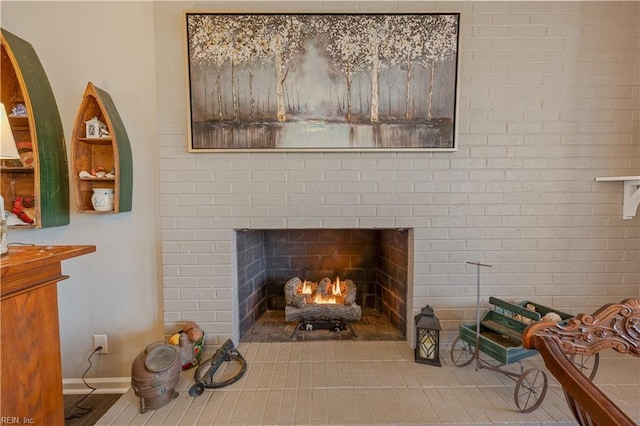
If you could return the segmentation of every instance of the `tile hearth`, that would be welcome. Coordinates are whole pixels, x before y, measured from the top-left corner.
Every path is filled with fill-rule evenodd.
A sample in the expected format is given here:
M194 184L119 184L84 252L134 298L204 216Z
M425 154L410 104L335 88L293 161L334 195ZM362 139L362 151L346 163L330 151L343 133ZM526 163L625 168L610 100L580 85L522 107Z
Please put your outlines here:
M507 376L484 369L476 370L473 366L459 367L450 364L447 353L441 352L443 366L439 368L415 363L412 349L403 341L350 341L239 343L238 349L248 362L247 372L238 382L223 388L208 391L196 398L190 397L187 390L194 383L192 370L183 372L176 388L180 395L163 408L139 414L139 400L131 389L98 421L97 425L312 425L414 424L425 425L447 424L452 425L514 424L521 425L574 425L560 387L550 374L547 394L540 407L530 413L521 413L514 405L514 381ZM610 351L602 355L596 383L634 419L640 419L640 407L636 398L640 391L640 360ZM544 368L538 354L523 361L523 367Z

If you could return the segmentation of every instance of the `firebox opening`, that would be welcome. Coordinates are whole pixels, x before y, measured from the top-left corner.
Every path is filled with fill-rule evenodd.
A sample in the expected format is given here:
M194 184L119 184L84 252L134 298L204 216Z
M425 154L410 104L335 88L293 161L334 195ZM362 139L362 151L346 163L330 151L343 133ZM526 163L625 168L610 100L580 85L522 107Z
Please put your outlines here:
M356 302L364 310L374 310L406 336L407 318L407 303L410 250L408 229L304 229L248 230L236 230L239 330L241 339L267 311L284 311L286 305L284 289L286 283L293 278L318 282L325 278L351 280L356 286Z

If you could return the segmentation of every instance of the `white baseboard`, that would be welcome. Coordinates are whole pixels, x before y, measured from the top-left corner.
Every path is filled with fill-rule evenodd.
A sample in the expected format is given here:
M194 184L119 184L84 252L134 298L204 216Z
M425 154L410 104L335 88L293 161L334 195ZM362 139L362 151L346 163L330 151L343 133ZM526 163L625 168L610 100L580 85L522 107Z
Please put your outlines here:
M92 393L97 394L122 394L128 391L131 386L131 377L114 377L112 378L91 378L85 379L88 384L97 389ZM91 389L87 387L82 379L63 379L63 395L82 394L90 393Z

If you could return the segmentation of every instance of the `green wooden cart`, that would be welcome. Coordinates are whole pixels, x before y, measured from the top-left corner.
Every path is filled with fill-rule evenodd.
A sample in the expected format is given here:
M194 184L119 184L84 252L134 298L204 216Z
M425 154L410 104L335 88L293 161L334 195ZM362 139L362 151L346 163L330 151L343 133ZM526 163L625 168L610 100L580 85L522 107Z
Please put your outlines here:
M462 367L476 360L476 368L487 368L504 374L516 381L514 399L517 407L523 412L531 412L539 406L546 395L547 385L546 373L534 367L525 370L519 362L538 353L536 351L523 348L522 337L525 328L532 322L539 321L549 312L555 312L563 321L569 319L572 315L529 301L510 303L491 296L489 302L493 307L485 312L479 322L479 329L477 324L463 324L459 326L459 334L453 341L451 351L451 359L454 364ZM595 376L598 364L598 357L572 359L579 369L591 379ZM520 367L518 373L504 368L508 365L517 363ZM480 357L480 353L486 354L498 363L491 362ZM535 312L525 307L535 307Z

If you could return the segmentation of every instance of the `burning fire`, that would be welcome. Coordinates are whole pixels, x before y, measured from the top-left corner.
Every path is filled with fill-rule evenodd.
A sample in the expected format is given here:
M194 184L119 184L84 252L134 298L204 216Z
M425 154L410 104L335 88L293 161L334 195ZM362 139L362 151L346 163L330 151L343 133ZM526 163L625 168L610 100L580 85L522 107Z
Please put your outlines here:
M342 298L342 295L339 276L334 283L328 283L321 292L318 289L318 285L314 283L305 280L299 288L299 294L307 296L306 303L327 304L336 304L340 302L338 298ZM314 292L314 286L316 287ZM323 286L325 285L321 282Z
M340 284L340 280L338 276L333 286L333 289L332 294L335 296L339 296L341 295Z
M335 296L327 297L325 297L317 293L314 299L314 303L319 304L337 304Z

